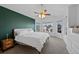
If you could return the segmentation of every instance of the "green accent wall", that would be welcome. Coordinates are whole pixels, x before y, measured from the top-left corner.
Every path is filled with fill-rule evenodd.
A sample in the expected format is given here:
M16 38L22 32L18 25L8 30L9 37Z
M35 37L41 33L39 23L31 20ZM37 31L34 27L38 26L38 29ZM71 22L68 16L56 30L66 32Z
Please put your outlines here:
M8 33L11 38L12 36L12 29L21 28L32 28L34 31L35 27L35 20L27 16L25 16L23 15L8 9L1 6L0 7L0 40L6 38L6 36ZM30 12L30 11L29 10L29 12Z

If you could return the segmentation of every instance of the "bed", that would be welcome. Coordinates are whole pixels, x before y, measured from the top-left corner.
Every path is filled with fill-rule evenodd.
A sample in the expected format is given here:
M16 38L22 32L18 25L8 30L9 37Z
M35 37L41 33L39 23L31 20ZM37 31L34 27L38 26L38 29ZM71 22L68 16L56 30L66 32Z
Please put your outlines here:
M40 32L35 32L31 29L15 29L14 32L15 34L16 32L15 37L15 41L22 43L26 45L32 46L33 47L39 51L40 53L42 49L44 45L44 44L49 37L49 34L48 33Z

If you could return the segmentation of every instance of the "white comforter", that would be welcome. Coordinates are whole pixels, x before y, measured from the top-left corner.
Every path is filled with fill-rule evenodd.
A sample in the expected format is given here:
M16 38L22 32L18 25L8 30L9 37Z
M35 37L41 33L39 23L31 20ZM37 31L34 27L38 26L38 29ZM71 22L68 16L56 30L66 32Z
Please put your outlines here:
M35 48L40 52L43 47L43 45L46 41L49 36L49 34L48 33L38 32L31 32L27 33L22 33L16 36L15 35L15 40L22 43L26 44Z

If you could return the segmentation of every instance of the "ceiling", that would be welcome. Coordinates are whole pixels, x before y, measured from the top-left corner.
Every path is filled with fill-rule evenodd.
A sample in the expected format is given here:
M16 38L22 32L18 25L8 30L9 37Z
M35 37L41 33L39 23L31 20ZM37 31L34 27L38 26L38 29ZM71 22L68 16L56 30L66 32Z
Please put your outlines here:
M40 21L41 22L40 18L36 16L37 15L33 12L37 11L38 13L41 7L41 5L39 4L1 4L1 6L5 7L12 10L22 14L33 18L38 22ZM43 7L49 11L47 12L51 14L51 16L47 16L46 18L41 21L45 22L51 22L52 20L52 22L56 20L61 19L66 16L67 16L68 12L68 7L71 5L67 4L46 4L42 5L45 6Z

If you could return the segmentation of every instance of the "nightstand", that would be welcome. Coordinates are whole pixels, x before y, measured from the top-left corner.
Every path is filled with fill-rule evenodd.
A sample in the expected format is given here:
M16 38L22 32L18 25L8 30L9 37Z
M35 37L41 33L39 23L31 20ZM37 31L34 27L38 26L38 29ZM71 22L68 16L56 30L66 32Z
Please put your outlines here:
M9 39L5 39L1 41L1 48L3 51L14 46L14 40L11 38L7 38Z

